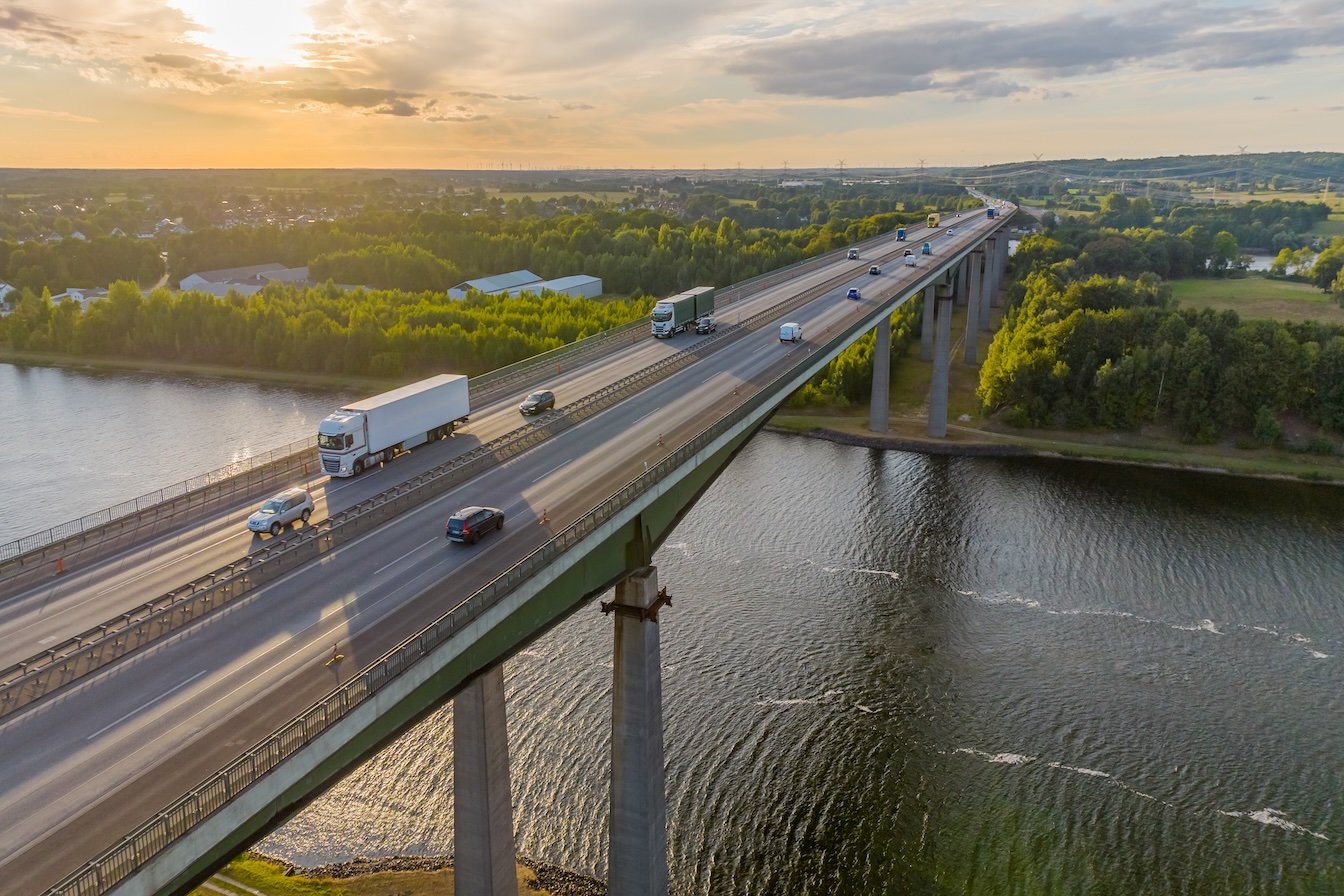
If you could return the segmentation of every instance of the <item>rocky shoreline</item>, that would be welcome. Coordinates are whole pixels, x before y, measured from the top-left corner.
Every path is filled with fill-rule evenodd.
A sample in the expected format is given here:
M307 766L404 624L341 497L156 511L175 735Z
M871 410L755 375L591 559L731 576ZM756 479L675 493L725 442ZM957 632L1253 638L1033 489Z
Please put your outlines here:
M376 873L419 872L439 871L453 866L453 858L449 856L394 856L377 858L358 857L352 860L312 867L301 866L269 857L283 867L286 876L334 879L338 880ZM536 888L550 893L554 896L606 896L607 887L604 882L543 861L520 857L516 860L536 875Z

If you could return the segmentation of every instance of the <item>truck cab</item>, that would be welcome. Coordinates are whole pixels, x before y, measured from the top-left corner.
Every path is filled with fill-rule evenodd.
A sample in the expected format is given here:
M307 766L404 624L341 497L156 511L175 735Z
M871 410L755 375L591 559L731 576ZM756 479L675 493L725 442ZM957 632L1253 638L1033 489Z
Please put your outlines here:
M898 228L896 231L896 241L906 241L906 228Z
M319 422L318 445L324 472L337 476L349 476L354 474L354 463L357 458L363 458L366 453L365 418L363 414L339 410Z

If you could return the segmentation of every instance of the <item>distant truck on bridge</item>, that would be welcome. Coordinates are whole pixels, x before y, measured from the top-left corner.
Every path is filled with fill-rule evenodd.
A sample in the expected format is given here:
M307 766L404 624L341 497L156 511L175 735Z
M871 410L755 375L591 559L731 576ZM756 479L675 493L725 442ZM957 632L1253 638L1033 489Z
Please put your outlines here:
M714 287L701 286L657 302L652 313L651 333L657 338L670 337L679 332L694 328L697 320L702 317L714 313Z
M334 477L356 476L369 466L391 460L397 452L449 436L457 424L466 423L470 414L467 377L453 374L441 374L343 407L319 422L318 445L323 471Z

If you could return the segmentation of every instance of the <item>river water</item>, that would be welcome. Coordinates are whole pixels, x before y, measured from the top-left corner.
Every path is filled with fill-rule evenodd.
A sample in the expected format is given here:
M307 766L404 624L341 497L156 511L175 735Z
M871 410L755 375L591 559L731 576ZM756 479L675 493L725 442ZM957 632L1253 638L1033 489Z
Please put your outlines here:
M1334 488L1064 462L943 458L861 449L763 432L747 446L656 555L659 579L674 597L661 619L671 890L680 894L1316 894L1344 892L1344 726L1340 703L1344 649L1344 494ZM586 606L505 666L519 852L599 876L605 872L612 622ZM445 707L409 731L262 842L263 851L306 864L380 855L452 852L451 710ZM217 383L252 420L288 420L313 394ZM100 395L100 408L144 408L145 380L131 377ZM42 460L52 480L80 458L75 438L60 443ZM151 388L178 392L177 409L198 401L202 386L157 378ZM9 465L0 474L6 492L29 473ZM196 447L185 438L169 447L192 458ZM344 396L326 396L312 420ZM60 522L32 516L28 529ZM151 477L127 494L162 484Z

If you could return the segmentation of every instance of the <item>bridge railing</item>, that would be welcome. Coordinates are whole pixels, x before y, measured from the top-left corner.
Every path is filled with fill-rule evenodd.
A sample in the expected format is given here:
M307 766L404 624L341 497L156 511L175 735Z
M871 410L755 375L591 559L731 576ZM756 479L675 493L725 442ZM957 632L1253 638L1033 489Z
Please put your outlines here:
M315 438L309 438L260 454L65 523L0 545L0 584L12 588L68 571L156 534L183 515L249 498L316 470ZM647 316L472 378L468 383L473 402L488 403L528 382L535 382L542 371L562 372L648 332L649 320ZM718 291L722 305L739 301L833 261L829 252L748 279ZM867 246L887 238L883 235L864 242Z
M657 485L666 476L767 404L777 403L776 387L793 373L793 366L764 386L741 386L738 403L717 421L674 448L662 460L641 473L495 579L320 700L49 891L50 896L99 896L134 872L150 856L169 845L260 778L301 749L497 603ZM752 326L813 299L816 290L758 314L721 335L727 339L745 333ZM664 360L701 354L708 346L702 345ZM832 280L816 289L832 288ZM418 483L411 488L424 488L430 483Z

